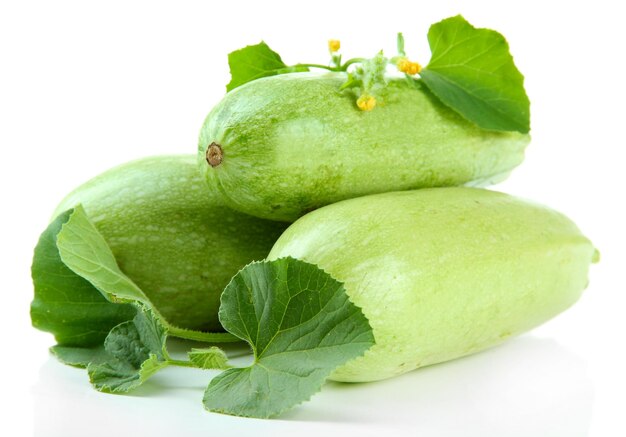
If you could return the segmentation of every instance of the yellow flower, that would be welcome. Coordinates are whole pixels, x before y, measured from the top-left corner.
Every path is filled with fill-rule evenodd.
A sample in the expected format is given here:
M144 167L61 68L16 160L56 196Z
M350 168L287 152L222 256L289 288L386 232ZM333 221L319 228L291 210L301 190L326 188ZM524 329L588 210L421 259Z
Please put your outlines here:
M359 109L363 111L371 111L376 105L376 98L370 95L361 95L356 102Z
M328 41L328 47L330 52L332 53L336 52L340 50L340 41L338 40L332 39Z
M398 70L405 73L411 75L419 74L422 68L420 64L409 60L407 58L403 58L398 61L397 66Z

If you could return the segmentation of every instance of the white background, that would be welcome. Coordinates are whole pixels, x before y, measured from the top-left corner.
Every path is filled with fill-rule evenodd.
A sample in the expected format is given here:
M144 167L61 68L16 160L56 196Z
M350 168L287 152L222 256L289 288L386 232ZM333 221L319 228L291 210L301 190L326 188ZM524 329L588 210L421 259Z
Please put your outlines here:
M625 66L623 21L616 1L522 1L464 2L336 1L257 2L7 1L0 5L0 144L2 324L2 389L4 430L17 426L11 435L119 435L151 433L155 435L294 435L377 435L394 429L393 435L448 436L626 436L626 312L624 187ZM532 101L532 141L525 163L498 189L546 203L572 217L602 252L602 262L592 268L590 286L579 303L556 319L503 346L487 352L378 383L354 385L329 384L312 400L274 421L241 419L204 412L201 404L202 392L212 374L186 369L168 369L132 396L104 395L91 389L83 371L60 365L47 354L53 337L31 329L28 313L32 293L29 272L32 250L56 203L72 188L111 166L146 155L195 152L197 133L207 112L221 97L229 79L226 55L232 50L264 40L289 62L327 62L326 39L340 38L345 58L372 55L381 48L393 54L396 31L404 31L409 56L426 64L429 53L425 35L431 23L460 12L474 25L496 29L506 35Z

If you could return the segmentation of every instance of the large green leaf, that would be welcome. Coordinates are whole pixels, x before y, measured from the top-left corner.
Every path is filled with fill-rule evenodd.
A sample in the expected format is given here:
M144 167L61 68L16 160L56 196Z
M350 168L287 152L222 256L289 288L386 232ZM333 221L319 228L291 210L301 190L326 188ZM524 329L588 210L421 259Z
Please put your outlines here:
M73 214L73 210L68 210L57 217L41 235L35 250L32 266L32 275L35 293L31 306L31 318L33 326L44 331L51 332L60 346L76 348L88 348L101 346L110 329L122 322L132 319L136 311L131 305L110 303L91 283L68 268L61 259L57 245L57 236ZM69 358L71 350L63 349L58 353ZM68 358L77 366L81 360Z
M275 261L250 263L234 277L223 293L219 315L221 323L228 331L245 340L253 347L255 361L250 367L227 370L212 380L205 393L204 404L207 409L228 414L264 418L274 416L308 399L319 390L332 371L348 361L361 355L375 343L371 327L359 308L350 302L342 284L314 265L290 258L284 258Z
M445 104L482 128L491 130L529 132L530 128L530 103L523 86L524 78L515 65L505 38L497 32L489 29L476 29L461 16L457 15L432 25L428 33L428 39L432 53L431 61L420 73L422 80L433 93Z

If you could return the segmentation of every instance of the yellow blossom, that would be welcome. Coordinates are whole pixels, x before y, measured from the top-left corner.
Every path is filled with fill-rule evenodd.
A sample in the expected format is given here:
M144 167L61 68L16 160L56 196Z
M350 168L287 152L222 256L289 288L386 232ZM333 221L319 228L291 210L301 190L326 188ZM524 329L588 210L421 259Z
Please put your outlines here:
M411 75L419 74L422 68L420 64L409 60L407 58L403 58L398 61L397 66L398 70L405 73Z
M363 111L371 111L376 105L376 100L373 96L369 95L363 95L358 98L357 102L356 102L359 109Z
M330 52L332 53L336 52L340 50L340 41L338 40L332 39L328 41L328 47Z

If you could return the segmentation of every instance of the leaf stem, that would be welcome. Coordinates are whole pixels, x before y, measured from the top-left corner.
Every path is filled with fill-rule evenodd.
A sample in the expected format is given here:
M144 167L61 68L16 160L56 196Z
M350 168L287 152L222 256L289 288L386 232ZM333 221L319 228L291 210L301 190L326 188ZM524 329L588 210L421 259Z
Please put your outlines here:
M168 331L169 335L183 339L192 340L209 343L231 343L243 341L229 332L217 333L194 331L172 326L168 326Z
M183 367L187 367L198 368L195 364L190 361L174 359L168 358L167 362L168 364Z
M331 71L340 71L335 67L319 64L309 64L299 63L292 66L292 68L303 67L314 68L325 69Z
M347 68L351 65L357 63L361 63L367 60L366 58L352 58L345 62L341 67L341 71L347 71Z

